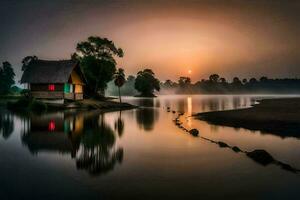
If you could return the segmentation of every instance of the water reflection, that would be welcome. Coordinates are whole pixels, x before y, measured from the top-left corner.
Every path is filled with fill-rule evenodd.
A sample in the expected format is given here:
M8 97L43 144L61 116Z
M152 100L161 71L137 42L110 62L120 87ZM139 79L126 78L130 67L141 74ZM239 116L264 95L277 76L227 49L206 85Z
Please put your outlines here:
M136 110L136 121L139 126L139 128L145 130L145 131L149 131L153 130L154 126L154 125L159 119L159 113L157 109L151 108L141 108Z
M9 138L13 132L14 131L14 127L13 116L10 114L5 113L1 113L0 116L0 135L2 135L2 136L5 140Z
M159 108L160 104L161 103L156 103L157 99L153 98L137 98L136 101L137 105L139 105L145 107L150 107L152 108L158 106Z
M117 120L116 120L114 125L115 129L115 131L117 131L119 137L121 137L123 135L124 131L124 122L121 115L122 113L122 111L119 111L119 116Z
M116 135L114 130L105 122L105 114L101 114L97 112L73 113L59 112L61 113L46 114L39 116L34 115L27 118L28 128L21 136L23 144L29 149L32 154L37 154L40 152L58 152L64 154L70 154L71 158L75 159L77 169L82 169L87 171L92 175L97 175L105 173L113 169L117 163L122 163L124 151L122 147L116 146ZM121 112L116 122L118 127L117 129L118 135L122 135L124 125L121 121Z
M107 125L104 119L104 115L103 114L88 120L85 120L84 127L87 127L89 129L85 129L84 133L81 138L80 142L82 148L76 161L76 165L79 169L83 169L87 170L91 174L96 175L106 173L114 168L115 164L123 162L123 148L115 147L116 138L114 132L109 125Z

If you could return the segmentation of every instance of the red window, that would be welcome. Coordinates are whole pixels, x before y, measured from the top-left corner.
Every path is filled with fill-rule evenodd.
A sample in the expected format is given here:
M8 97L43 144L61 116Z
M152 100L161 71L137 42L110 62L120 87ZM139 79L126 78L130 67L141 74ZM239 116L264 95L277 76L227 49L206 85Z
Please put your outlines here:
M50 84L49 86L48 84L48 90L50 91L54 91L55 89L55 85L54 84Z
M55 129L55 122L52 120L51 120L48 125L48 130L50 131L54 131Z

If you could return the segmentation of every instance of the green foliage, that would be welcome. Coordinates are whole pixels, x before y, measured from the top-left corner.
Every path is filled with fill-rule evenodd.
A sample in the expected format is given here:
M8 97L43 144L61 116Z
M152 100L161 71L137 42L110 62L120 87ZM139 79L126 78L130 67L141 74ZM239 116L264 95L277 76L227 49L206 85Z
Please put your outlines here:
M96 94L100 91L102 93L107 86L107 82L111 81L113 78L114 73L116 69L115 64L109 61L105 60L99 60L93 57L89 56L88 56L81 59L81 66L83 67L83 71L87 79L89 88Z
M116 62L114 57L123 57L123 51L121 48L117 48L114 43L106 38L95 37L91 36L85 41L78 43L76 49L76 53L72 54L72 59L76 59L80 61L84 73L87 79L88 85L91 92L95 94L99 94L99 91L103 96L105 87L107 87L107 83L113 79L114 74L116 70Z
M156 78L154 72L150 69L144 69L143 71L139 71L137 74L136 80L135 83L135 89L139 91L140 92L142 96L154 96L153 93L155 90L158 91L160 90L160 83L158 79Z
M15 83L14 79L15 75L14 71L10 63L6 61L5 63L4 61L2 67L0 67L0 94L2 95L4 94L8 94L10 90L12 85Z

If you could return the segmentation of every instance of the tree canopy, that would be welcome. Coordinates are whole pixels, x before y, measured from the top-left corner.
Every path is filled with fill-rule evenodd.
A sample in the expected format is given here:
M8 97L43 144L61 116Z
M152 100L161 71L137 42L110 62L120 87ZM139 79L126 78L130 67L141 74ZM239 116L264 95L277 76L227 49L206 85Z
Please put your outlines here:
M141 93L141 96L154 96L154 94L153 94L155 90L158 91L160 90L160 83L158 79L156 78L154 72L150 69L145 69L143 70L138 72L137 75L135 82L135 89Z
M178 83L181 88L185 88L189 86L191 83L191 79L188 77L180 77L178 81Z
M119 68L118 71L117 69L114 77L114 82L117 87L122 87L124 84L126 80L124 70L123 68Z
M32 56L27 56L22 59L22 71L25 71L31 62L35 60L38 60L38 57L34 55Z
M123 57L124 54L122 49L116 47L113 41L106 39L108 38L103 38L95 36L91 36L85 41L78 43L76 48L76 52L72 55L72 59L76 59L80 61L85 75L87 80L90 93L103 95L108 82L112 80L116 70L116 62L115 57Z
M13 69L10 63L6 61L4 62L3 63L1 68L0 66L0 94L5 94L9 93L10 89L15 82L14 80L15 74Z

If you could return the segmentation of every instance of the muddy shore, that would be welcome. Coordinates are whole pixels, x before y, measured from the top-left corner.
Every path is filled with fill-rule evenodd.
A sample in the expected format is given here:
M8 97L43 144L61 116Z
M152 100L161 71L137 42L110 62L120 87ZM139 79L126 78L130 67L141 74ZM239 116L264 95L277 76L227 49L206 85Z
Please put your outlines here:
M284 99L270 99L260 100L259 103L250 108L233 110L202 113L195 115L196 118L206 121L212 124L232 127L239 128L245 128L251 130L258 130L264 133L270 133L278 135L282 137L300 137L300 98L288 98Z

